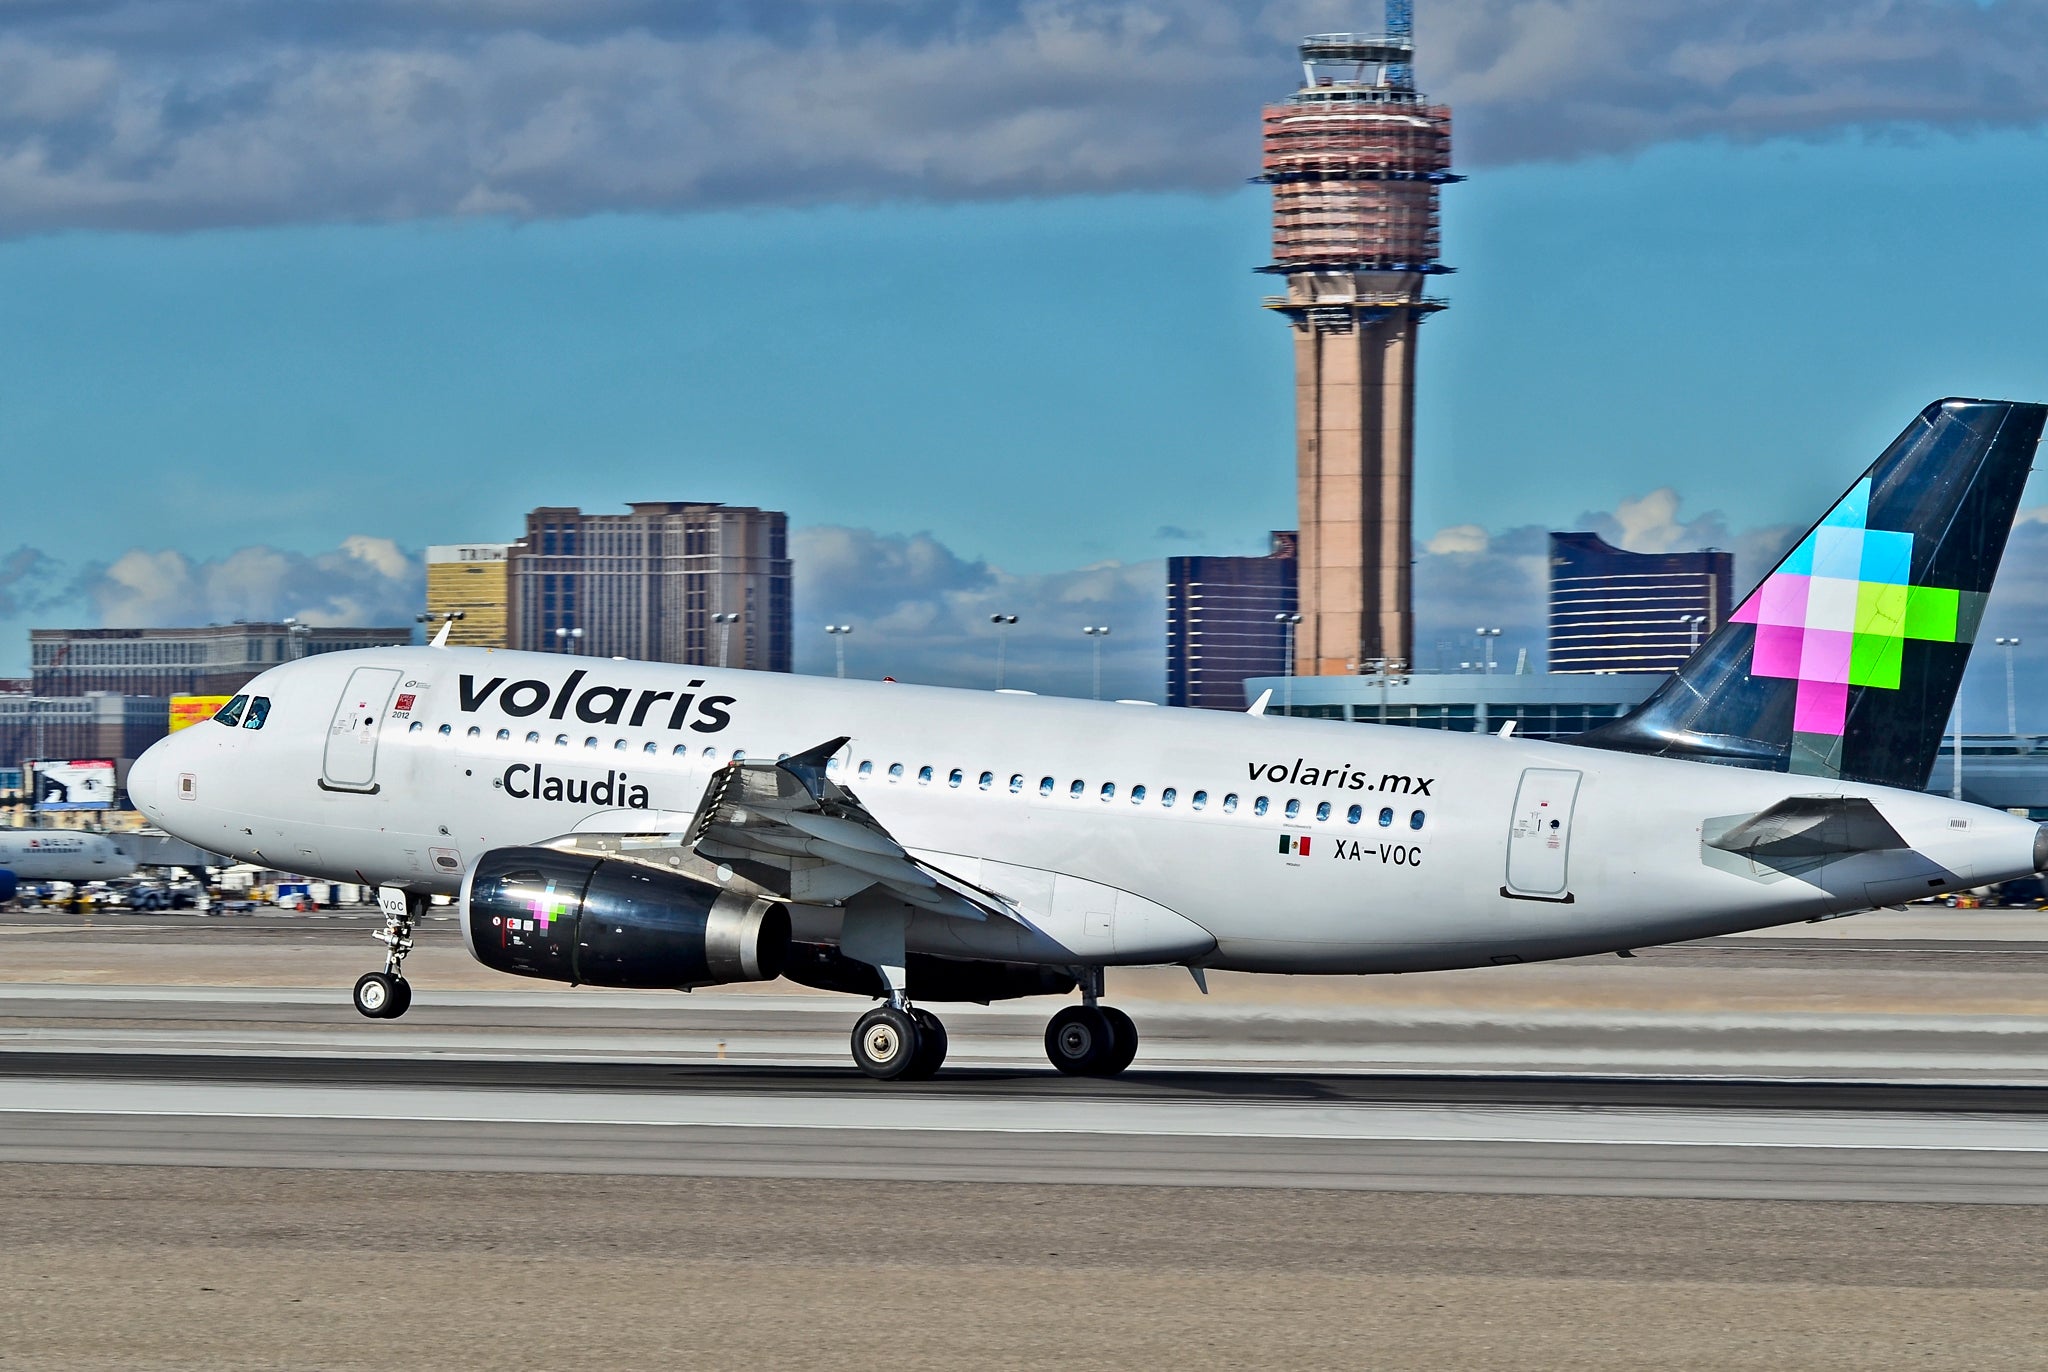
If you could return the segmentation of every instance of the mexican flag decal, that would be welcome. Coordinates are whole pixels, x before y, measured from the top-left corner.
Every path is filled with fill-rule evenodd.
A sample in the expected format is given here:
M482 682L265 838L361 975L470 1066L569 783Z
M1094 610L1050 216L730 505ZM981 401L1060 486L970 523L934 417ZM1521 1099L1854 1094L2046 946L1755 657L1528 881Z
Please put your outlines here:
M1307 836L1283 835L1279 839L1279 852L1284 855L1309 856L1311 839Z

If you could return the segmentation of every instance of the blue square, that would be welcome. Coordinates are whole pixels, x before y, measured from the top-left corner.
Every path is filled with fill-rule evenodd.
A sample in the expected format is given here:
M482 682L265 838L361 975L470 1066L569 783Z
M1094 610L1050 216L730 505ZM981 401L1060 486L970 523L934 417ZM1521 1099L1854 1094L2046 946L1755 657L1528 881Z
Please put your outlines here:
M1873 530L1865 533L1862 549L1860 579L1865 582L1898 585L1909 585L1914 536L1910 533Z
M1812 576L1815 557L1815 534L1810 534L1786 556L1778 571L1784 574L1808 577Z
M1845 528L1864 529L1868 522L1868 508L1871 491L1871 480L1867 477L1857 483L1828 514L1821 523L1822 528Z
M1813 576L1853 582L1860 579L1865 535L1862 529L1823 527L1816 530L1813 536L1815 544Z

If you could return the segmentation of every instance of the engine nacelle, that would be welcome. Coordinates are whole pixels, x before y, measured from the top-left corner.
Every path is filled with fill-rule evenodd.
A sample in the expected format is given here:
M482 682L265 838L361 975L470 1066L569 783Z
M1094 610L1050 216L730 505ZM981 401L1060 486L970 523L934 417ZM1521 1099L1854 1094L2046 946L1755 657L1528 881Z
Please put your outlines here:
M545 848L515 848L488 851L466 878L459 904L467 947L480 963L502 972L579 984L627 988L682 988L774 979L782 973L791 941L787 908L684 875L621 858Z

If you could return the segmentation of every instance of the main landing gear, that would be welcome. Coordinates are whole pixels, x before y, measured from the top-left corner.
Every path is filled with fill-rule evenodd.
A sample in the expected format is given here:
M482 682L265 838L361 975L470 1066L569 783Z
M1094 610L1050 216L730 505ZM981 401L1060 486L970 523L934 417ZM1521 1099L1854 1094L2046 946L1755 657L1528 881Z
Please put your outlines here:
M945 1058L949 1042L942 1022L929 1011L892 1002L871 1010L857 1021L852 1036L852 1051L857 1065L868 1075L880 1080L925 1080L935 1075Z
M379 903L385 915L385 926L371 936L386 945L387 954L384 971L365 973L355 984L353 997L355 1007L363 1016L375 1019L395 1019L405 1014L412 1001L411 986L401 973L402 965L413 946L416 920L424 914L428 897L384 886L379 892Z
M1121 1074L1133 1062L1140 1040L1134 1021L1122 1010L1098 1004L1104 981L1102 968L1089 968L1082 973L1083 1005L1066 1007L1052 1018L1045 1033L1046 1055L1054 1067L1064 1075L1111 1077Z

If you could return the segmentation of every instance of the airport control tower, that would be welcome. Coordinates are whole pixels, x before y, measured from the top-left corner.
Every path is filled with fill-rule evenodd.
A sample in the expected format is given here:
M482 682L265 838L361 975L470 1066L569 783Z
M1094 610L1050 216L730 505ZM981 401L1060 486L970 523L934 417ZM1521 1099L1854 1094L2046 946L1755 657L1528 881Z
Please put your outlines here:
M1424 293L1431 277L1450 271L1439 262L1439 188L1452 180L1450 110L1426 103L1413 86L1412 0L1387 0L1387 33L1319 35L1301 42L1304 84L1292 98L1263 112L1263 181L1274 189L1274 261L1259 270L1285 278L1287 293L1264 302L1289 320L1296 343L1300 627L1296 639L1296 674L1325 675L1407 670L1412 660L1412 483L1415 356L1419 323L1446 302Z

